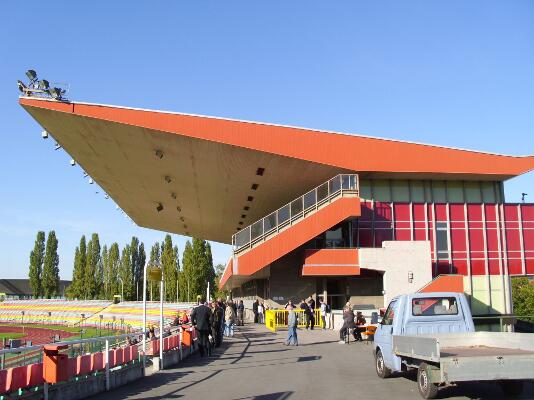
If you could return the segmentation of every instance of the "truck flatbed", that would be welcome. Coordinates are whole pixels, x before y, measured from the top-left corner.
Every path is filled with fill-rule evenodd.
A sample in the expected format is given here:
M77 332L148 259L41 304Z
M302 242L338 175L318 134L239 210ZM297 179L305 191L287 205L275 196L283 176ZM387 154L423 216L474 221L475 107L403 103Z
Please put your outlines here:
M515 349L506 348L500 347L478 346L471 346L467 347L449 347L441 348L440 353L441 358L450 357L469 357L492 356L502 356L521 355L534 354L534 351Z

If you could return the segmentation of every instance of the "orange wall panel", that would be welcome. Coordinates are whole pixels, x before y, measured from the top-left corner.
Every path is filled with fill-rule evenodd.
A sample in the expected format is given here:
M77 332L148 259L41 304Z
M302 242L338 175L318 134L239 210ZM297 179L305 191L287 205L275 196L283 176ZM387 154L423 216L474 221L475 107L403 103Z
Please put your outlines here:
M351 249L353 248L345 249L340 248L336 249L306 249L304 252L304 266L332 266L336 265L351 266L359 266L359 257L358 249Z

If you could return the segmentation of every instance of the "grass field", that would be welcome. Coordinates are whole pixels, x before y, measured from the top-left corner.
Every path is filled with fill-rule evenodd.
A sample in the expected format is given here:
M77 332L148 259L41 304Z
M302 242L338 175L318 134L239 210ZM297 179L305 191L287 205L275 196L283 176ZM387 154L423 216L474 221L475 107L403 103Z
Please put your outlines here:
M0 340L5 339L16 339L20 338L24 336L22 333L0 333Z

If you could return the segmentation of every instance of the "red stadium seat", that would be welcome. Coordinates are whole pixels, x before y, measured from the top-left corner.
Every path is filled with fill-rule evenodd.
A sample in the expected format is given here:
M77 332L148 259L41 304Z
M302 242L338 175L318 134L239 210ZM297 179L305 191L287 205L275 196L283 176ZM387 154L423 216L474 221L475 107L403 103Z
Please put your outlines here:
M133 346L129 346L123 349L123 363L125 364L131 361L132 360L131 347Z
M108 356L109 368L112 368L116 366L116 361L115 354L114 350L110 350L108 353Z
M77 372L77 358L68 358L68 375L69 377L76 376Z
M19 367L11 368L6 371L8 371L7 375L8 391L14 391L26 387L27 377L27 366L21 366Z
M85 375L91 372L91 355L83 355L77 357L77 365L76 374L79 375Z
M137 360L138 358L138 346L136 345L132 346L131 345L132 360Z
M33 387L41 385L44 383L43 374L43 363L37 363L35 364L31 364L27 366L27 377L26 386L31 387Z
M163 351L166 351L170 349L170 337L167 337L163 339Z
M7 378L8 372L5 368L4 370L0 370L0 394L6 393L8 391Z
M97 353L93 353L91 356L91 371L97 372L95 371L103 370L105 367L104 358L104 354L103 352L99 352Z
M119 348L114 350L115 354L115 365L118 365L123 364L124 355L123 353L123 349L121 348Z

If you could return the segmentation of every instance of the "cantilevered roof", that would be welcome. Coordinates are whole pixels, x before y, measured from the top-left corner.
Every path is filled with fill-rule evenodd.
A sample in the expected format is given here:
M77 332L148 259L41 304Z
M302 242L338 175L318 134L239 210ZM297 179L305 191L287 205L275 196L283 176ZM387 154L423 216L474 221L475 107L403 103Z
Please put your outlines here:
M68 102L22 97L20 103L116 202L140 226L228 243L238 227L248 225L338 173L357 172L363 177L504 180L534 169L534 156L515 157L384 139L299 128L202 116L93 104ZM158 204L162 204L163 210L157 211Z

